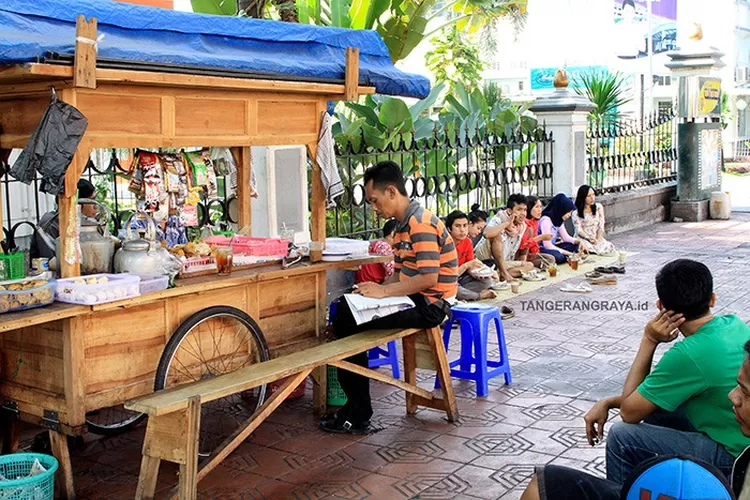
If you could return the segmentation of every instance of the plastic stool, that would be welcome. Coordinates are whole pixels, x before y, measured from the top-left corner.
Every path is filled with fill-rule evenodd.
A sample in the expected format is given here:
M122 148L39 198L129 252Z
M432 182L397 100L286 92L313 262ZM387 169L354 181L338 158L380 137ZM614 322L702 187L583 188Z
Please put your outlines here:
M368 351L368 368L374 368L387 365L391 365L392 375L395 378L400 378L400 370L398 360L397 344L395 340L388 342L386 349L379 347L374 348ZM329 305L329 325L336 313L339 301L335 300Z
M449 362L451 376L462 379L473 380L477 383L477 397L484 397L488 395L488 379L504 374L506 384L510 385L512 380L503 327L499 310L496 306L480 304L459 304L451 308L451 318L445 325L443 339L446 351L448 351L452 326L454 322L459 322L461 337L461 350L459 359ZM497 330L499 351L499 361L491 361L487 359L487 337L490 323L493 319ZM436 378L435 387L439 388L439 382ZM458 365L458 369L453 368Z

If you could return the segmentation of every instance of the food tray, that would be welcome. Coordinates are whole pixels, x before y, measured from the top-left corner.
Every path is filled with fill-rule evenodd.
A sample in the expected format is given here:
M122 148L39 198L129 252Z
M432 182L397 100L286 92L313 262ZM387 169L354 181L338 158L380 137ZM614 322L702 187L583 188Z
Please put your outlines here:
M162 275L139 274L137 275L140 279L140 294L161 291L167 289L169 284L169 277Z
M0 286L0 313L12 312L46 306L54 302L55 294L55 282L43 280L23 280L16 282L6 283Z
M235 235L230 242L234 253L242 255L265 256L276 256L283 257L288 254L289 240L277 238L259 238Z
M355 240L344 238L336 238L332 237L325 240L325 251L335 254L346 253L350 254L353 256L367 256L369 252L370 241Z
M216 269L215 258L211 257L195 257L182 261L182 273L187 274L209 270L213 269L215 271Z
M57 280L55 299L60 302L89 305L101 304L138 296L140 295L140 279L138 275L128 274L98 274L75 278L69 278ZM91 283L96 280L96 284Z

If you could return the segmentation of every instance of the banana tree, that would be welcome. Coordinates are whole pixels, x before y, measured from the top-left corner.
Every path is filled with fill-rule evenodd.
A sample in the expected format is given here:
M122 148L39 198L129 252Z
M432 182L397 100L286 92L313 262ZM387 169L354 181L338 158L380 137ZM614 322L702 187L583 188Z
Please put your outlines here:
M347 28L377 30L382 37L389 50L393 62L403 60L423 41L440 32L443 28L454 25L471 33L478 31L489 21L507 16L513 19L525 19L527 0L458 0L448 1L438 7L438 0L295 0L300 22L311 24ZM446 17L449 12L452 16Z

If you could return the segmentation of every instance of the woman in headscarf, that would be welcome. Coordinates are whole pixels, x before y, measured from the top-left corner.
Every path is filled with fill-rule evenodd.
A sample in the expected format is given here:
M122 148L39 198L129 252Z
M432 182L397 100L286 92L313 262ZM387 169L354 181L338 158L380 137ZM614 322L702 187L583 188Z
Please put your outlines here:
M565 262L568 256L578 253L579 241L570 235L564 226L564 222L571 217L576 208L572 200L563 193L559 193L554 197L544 209L539 224L539 231L540 235L551 235L550 239L542 240L539 252L553 256L558 264Z

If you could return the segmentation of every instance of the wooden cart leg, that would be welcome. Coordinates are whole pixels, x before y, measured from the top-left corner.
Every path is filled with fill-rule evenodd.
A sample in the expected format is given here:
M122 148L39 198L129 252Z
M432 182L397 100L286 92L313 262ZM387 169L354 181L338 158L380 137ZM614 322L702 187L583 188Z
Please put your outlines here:
M450 375L450 369L444 344L438 327L426 330L431 349L434 355L437 372L440 382L445 404L445 409L449 421L453 422L457 421L459 417L454 389Z
M404 372L405 382L411 385L417 386L416 371L416 355L415 336L411 335L402 339L404 363ZM406 408L407 414L415 414L417 410L417 402L415 397L413 394L406 392Z
M20 432L20 424L18 420L14 418L12 419L0 419L0 423L2 423L3 432L2 433L2 447L0 454L8 454L17 451L19 442Z
M53 456L58 460L59 466L56 476L55 483L55 488L59 497L64 499L71 500L75 500L75 494L73 482L73 474L67 440L67 436L61 433L50 430L49 434Z
M153 500L157 484L158 475L161 459L157 457L152 457L147 455L143 455L141 465L138 483L135 496L135 500Z
M312 376L314 381L313 392L313 411L316 416L321 416L325 414L327 410L327 364L313 369Z

